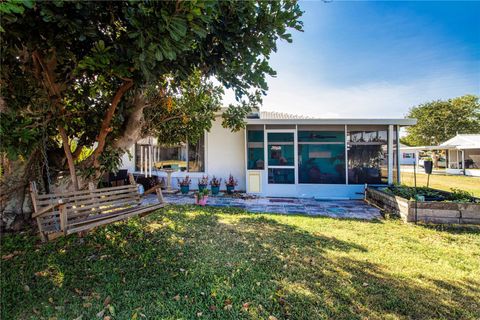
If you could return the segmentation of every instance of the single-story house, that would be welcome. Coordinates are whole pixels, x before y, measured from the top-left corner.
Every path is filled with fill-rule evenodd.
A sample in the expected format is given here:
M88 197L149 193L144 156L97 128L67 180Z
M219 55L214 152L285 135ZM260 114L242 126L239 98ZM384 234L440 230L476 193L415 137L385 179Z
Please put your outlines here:
M414 160L411 164L416 163L418 167L420 163L420 153L428 153L441 151L445 155L445 159L442 158L444 162L439 166L445 168L445 172L449 174L462 174L472 176L480 176L480 134L457 134L456 136L436 146L418 146L412 147L401 145L401 151L402 157L406 154L412 154ZM401 161L400 164L408 164Z
M192 141L174 146L161 146L152 138L146 138L139 141L122 157L123 169L139 174L168 177L163 168L173 168L171 183L173 187L177 187L177 179L188 175L193 181L190 189L197 189L197 180L205 175L225 179L231 174L239 181L236 189L252 194L275 197L314 197L320 199L347 199L362 198L365 185L383 185L399 182L399 131L401 126L415 125L416 119L331 119L311 118L273 112L256 112L247 116L245 129L235 132L222 127L220 114L210 130L198 141ZM222 181L221 189L226 189Z
M453 174L463 174L473 176L480 176L480 134L457 134L456 136L440 144L439 147L447 151L447 167L446 172Z

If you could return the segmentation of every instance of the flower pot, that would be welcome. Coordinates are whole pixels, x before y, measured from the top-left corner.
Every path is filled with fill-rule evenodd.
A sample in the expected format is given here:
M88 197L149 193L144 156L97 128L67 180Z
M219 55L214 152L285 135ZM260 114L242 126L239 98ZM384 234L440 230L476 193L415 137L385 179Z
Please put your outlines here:
M232 186L228 185L226 187L228 195L229 194L233 194L235 187L236 186Z
M189 185L181 185L180 188L182 194L188 194L189 190Z
M195 194L195 203L196 205L205 206L207 202L208 198L208 196L203 196L203 197L199 199L197 194L196 196Z
M201 192L207 188L207 185L203 185L199 184L198 187L198 191Z
M220 187L218 186L211 186L211 189L212 195L217 195L219 193Z
M424 169L426 174L430 174L432 173L433 165L433 161L424 161Z

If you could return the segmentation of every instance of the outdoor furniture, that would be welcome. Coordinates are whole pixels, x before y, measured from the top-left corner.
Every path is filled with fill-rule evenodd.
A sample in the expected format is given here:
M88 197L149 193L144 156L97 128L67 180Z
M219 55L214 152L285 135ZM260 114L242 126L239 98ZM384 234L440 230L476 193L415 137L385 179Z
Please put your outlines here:
M124 185L128 183L128 170L120 170L116 173L112 173L114 172L109 173L109 185L112 186Z
M178 192L176 191L178 190L173 190L171 187L171 177L172 173L178 171L173 169L167 168L163 168L165 169L159 170L165 172L167 175L167 187L165 191L165 192L169 194Z
M159 185L155 190L157 194L158 204L144 205L141 204L141 196L138 192L138 188L131 175L129 175L131 184L122 186L97 189L91 184L89 184L89 189L85 190L39 195L35 182L30 182L30 189L34 210L32 217L36 219L42 240L43 241L50 240L62 235L66 235L88 230L103 225L126 219L139 215L143 216L164 206L163 197Z

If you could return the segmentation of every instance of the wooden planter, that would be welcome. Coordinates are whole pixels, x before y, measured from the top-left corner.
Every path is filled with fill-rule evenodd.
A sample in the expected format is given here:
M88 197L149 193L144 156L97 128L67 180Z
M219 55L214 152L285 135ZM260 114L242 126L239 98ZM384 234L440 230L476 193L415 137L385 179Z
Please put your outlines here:
M396 196L377 189L367 188L366 193L366 200L377 205L387 211L398 215L406 222L415 222L417 216L417 221L442 224L480 224L480 203L465 203L443 202L434 202L436 201L427 202L417 201L417 212L415 215L415 201Z

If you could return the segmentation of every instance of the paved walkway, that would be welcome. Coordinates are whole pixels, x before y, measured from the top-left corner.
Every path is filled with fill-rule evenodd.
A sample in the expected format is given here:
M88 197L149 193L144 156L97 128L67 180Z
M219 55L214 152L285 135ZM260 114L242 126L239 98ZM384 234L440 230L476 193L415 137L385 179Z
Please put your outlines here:
M222 196L209 196L207 206L220 207L229 207L240 208L250 212L257 212L289 214L302 214L314 216L327 216L337 218L350 218L365 219L369 220L374 219L381 219L380 211L361 200L316 200L312 198L307 199L293 198L267 198L243 199L234 197ZM194 204L194 199L192 195L164 195L165 202L173 204ZM156 201L156 195L149 195L144 202L151 203Z

